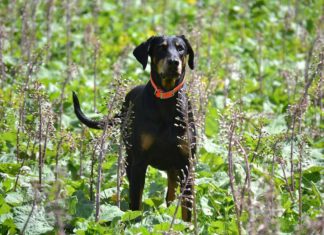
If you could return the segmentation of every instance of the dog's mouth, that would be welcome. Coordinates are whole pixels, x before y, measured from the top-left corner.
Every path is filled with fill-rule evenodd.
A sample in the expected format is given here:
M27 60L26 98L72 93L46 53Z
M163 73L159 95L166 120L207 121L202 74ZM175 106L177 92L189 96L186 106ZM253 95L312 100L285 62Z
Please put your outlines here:
M175 86L177 79L178 78L165 78L161 80L161 84L164 90L168 91L173 89Z
M175 79L175 80L180 78L181 73L177 70L176 70L174 71L173 71L165 73L161 73L159 74L161 79L164 80L170 80Z
M176 81L180 79L181 75L176 69L175 71L171 71L167 73L163 73L159 74L160 76L162 88L167 91L172 90L176 85Z

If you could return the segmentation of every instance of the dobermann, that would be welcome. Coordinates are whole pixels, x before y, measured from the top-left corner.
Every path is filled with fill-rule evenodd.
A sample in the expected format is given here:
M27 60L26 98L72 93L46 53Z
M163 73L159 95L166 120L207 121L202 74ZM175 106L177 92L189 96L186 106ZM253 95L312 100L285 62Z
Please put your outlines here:
M130 186L130 210L141 210L142 196L145 180L145 176L148 165L167 172L168 180L168 188L166 198L167 206L176 198L176 190L180 182L181 190L184 193L182 199L182 217L184 221L190 221L192 204L191 198L193 190L191 184L187 184L189 161L189 156L194 156L196 151L195 142L196 133L193 118L191 105L189 104L188 112L190 128L184 128L184 113L179 110L178 100L183 91L185 80L185 71L187 61L190 68L194 70L194 53L192 47L184 35L179 36L155 36L151 37L145 42L136 47L133 53L136 59L142 64L144 71L147 65L149 55L151 59L151 77L149 82L145 85L138 86L132 89L126 96L119 117L125 116L128 109L131 109L133 114L131 120L121 124L121 126L129 125L130 134L124 135L127 156L126 161L126 171ZM90 128L103 129L104 125L104 121L97 121L87 118L80 109L79 100L74 92L73 98L75 113L79 120ZM190 136L191 146L186 139L181 137ZM189 130L189 136L185 129Z

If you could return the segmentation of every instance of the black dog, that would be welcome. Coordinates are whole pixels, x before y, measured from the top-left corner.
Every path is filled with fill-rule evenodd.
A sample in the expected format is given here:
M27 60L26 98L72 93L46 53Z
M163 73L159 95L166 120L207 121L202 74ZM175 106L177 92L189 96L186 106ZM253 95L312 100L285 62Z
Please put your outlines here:
M194 144L196 135L190 103L189 104L189 115L190 131L189 136L183 125L184 116L177 106L178 98L184 85L185 71L187 61L190 68L194 69L194 53L190 44L184 36L158 36L150 38L145 42L136 47L133 53L137 60L146 68L149 55L151 58L151 79L146 85L138 86L133 89L127 94L119 117L125 116L129 106L133 113L132 120L128 123L130 132L124 138L124 142L126 143L127 161L126 171L130 187L130 210L139 210L141 207L142 196L147 166L150 165L158 169L166 171L168 176L168 188L166 200L168 206L175 198L176 190L180 180L180 184L184 194L182 201L182 219L186 221L191 221L191 213L192 203L190 199L192 194L192 185L184 183L188 176L189 156L194 156L196 149ZM80 121L91 128L99 129L103 129L104 125L104 121L95 121L87 118L81 110L77 96L73 93L73 99L75 112ZM193 143L190 148L186 139L181 137L190 136L190 142ZM122 127L127 123L121 123Z

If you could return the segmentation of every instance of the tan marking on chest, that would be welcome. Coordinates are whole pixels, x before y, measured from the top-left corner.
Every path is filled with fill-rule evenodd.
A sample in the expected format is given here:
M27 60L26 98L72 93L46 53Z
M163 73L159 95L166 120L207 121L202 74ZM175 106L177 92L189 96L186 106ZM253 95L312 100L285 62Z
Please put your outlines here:
M154 142L154 138L151 134L143 133L141 135L141 146L142 150L147 150L151 147Z

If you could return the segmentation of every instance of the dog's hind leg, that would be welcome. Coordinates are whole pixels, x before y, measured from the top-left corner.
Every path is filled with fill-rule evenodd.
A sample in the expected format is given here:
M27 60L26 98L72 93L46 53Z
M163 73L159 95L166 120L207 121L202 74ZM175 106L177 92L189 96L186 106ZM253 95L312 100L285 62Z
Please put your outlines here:
M168 188L166 198L167 207L168 206L172 203L171 202L175 200L177 187L178 187L178 180L179 182L178 175L178 170L169 170L167 171L168 181Z

